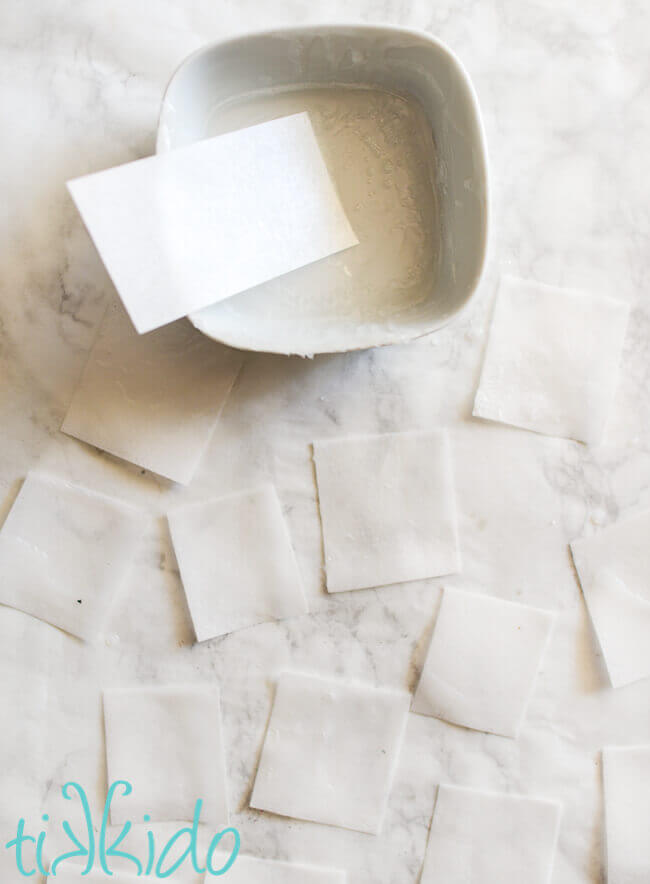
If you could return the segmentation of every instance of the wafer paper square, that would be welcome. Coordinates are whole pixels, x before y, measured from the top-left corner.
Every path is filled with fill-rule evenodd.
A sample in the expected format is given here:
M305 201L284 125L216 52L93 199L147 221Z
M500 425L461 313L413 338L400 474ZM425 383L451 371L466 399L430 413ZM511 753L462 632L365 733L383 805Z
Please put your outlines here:
M380 829L405 727L410 697L406 692L377 688L314 676L285 672L280 677L251 800L251 807L290 817L373 833Z
M453 479L449 441L445 431L392 433L372 436L361 436L314 442L314 450L328 592L334 592L387 585L457 572L460 567Z
M473 413L477 416L518 426L545 434L570 438L589 443L596 443L601 439L617 384L621 355L630 307L623 302L605 296L588 294L506 276L501 280L479 387L476 395Z
M485 792L448 785L440 785L432 821L421 880L421 884L524 884L550 884L561 814L560 805L548 800Z
M142 516L137 510L112 498L57 479L31 473L27 477L0 532L0 603L11 606L86 640L94 638L99 631L113 597L127 575L141 528Z
M254 490L235 493L212 500L180 508L168 514L172 539L197 639L202 641L263 622L295 616L308 612L301 581L289 534L275 488L270 485Z
M413 703L413 711L437 717L466 727L511 737L517 736L555 616L543 610L477 594L445 588L429 649Z
M104 709L108 782L126 781L132 785L132 793L126 797L119 790L111 805L111 822L115 825L147 815L153 820L193 821L197 799L202 801L201 821L220 826L228 823L228 805L219 692L216 687L201 685L121 688L105 690Z

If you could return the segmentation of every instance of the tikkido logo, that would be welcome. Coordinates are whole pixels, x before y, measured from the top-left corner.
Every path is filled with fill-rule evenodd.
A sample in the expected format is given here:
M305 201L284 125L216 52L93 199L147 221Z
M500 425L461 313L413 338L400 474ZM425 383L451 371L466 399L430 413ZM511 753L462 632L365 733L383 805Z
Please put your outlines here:
M163 879L171 876L184 864L189 862L196 873L221 876L227 873L240 853L240 835L236 828L228 827L214 834L207 849L203 865L199 862L198 833L203 802L200 798L196 801L192 825L181 828L170 837L158 854L153 833L149 829L146 834L147 847L144 861L131 853L118 849L132 828L132 823L127 821L117 836L109 843L107 832L112 799L121 786L124 797L130 795L134 789L128 781L118 780L109 787L99 830L95 828L86 793L80 785L70 781L61 788L65 800L79 799L84 822L81 832L76 833L68 821L62 821L61 829L74 849L60 854L51 860L48 871L45 867L44 856L47 832L42 830L36 837L25 833L25 818L18 821L16 836L4 845L7 850L14 851L16 866L21 875L29 878L37 873L55 878L61 864L71 860L83 878L93 870L102 871L108 876L113 876L108 860L115 859L130 863L137 876L145 875ZM219 846L224 838L231 846L229 852ZM187 845L179 856L175 856L184 839ZM144 815L144 823L150 822L150 815ZM47 814L41 818L46 823L50 820Z

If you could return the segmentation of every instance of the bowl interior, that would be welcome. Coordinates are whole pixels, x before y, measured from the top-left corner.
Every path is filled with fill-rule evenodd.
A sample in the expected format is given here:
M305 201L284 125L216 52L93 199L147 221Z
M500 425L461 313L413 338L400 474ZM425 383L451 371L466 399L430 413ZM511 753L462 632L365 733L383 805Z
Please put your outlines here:
M255 34L202 49L182 64L170 82L161 111L157 148L160 152L247 125L302 110L309 111L320 145L361 245L202 310L190 317L196 326L210 336L240 348L306 355L360 348L408 340L442 327L465 306L479 283L485 258L487 227L487 194L485 146L476 101L464 69L446 48L426 35L391 28L325 26Z

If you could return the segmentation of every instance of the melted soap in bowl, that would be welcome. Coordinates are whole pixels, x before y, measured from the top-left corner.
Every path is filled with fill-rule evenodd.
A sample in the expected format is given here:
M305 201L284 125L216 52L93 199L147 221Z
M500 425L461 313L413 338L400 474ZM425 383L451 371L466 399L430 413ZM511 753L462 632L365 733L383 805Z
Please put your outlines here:
M224 312L243 313L252 311L268 320L318 319L370 324L386 322L430 298L435 286L440 240L434 181L434 145L429 125L418 102L378 89L348 86L330 86L265 92L217 107L209 124L209 135L215 135L302 111L308 112L332 178L360 244L278 278L193 315L194 323L209 330L213 317Z

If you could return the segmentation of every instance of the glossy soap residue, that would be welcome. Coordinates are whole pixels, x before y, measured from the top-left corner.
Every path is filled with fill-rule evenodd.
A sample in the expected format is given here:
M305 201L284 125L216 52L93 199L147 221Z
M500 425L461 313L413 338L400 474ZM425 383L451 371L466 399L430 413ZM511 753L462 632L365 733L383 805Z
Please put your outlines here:
M359 245L239 295L228 302L232 310L253 308L267 317L278 319L299 315L324 319L345 317L365 322L381 322L411 310L433 298L439 254L438 214L433 181L434 147L430 127L421 107L414 100L381 90L362 87L332 86L261 92L215 108L206 135L214 135L301 111L308 112L332 177L359 241Z

